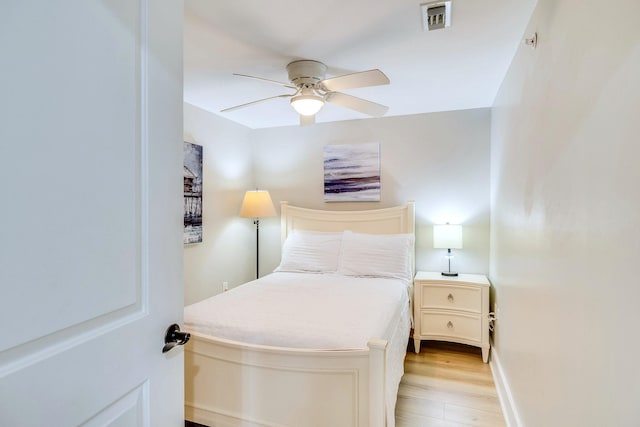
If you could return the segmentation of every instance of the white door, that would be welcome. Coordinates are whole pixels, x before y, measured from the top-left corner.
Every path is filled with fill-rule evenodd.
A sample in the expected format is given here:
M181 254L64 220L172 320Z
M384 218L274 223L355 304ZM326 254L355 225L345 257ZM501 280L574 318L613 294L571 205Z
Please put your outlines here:
M165 329L172 323L182 323L182 183L182 1L175 0L0 0L0 328L0 426L183 426L183 349L162 354Z

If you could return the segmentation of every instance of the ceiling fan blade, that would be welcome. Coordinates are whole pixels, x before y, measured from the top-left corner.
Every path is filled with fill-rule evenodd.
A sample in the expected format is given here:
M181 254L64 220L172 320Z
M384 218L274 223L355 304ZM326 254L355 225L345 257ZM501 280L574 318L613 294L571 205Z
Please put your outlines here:
M383 116L388 111L388 107L371 101L338 92L330 92L325 98L326 101L334 104L360 112L371 116L378 117Z
M378 69L374 69L372 70L364 71L331 78L320 81L318 84L321 88L327 91L337 91L354 88L384 85L391 83L388 78L383 72Z
M233 75L238 76L244 77L267 82L276 84L289 88L294 89L298 89L293 85L289 83L286 83L273 80L260 77L236 73L233 73Z
M307 116L303 115L300 115L300 126L305 126L315 124L316 120L315 121L316 116L314 115Z
M219 112L228 112L243 108L249 106L266 101L273 99L280 98L291 97L295 95L296 94L282 94L284 95L279 95L266 98L242 104L224 109Z

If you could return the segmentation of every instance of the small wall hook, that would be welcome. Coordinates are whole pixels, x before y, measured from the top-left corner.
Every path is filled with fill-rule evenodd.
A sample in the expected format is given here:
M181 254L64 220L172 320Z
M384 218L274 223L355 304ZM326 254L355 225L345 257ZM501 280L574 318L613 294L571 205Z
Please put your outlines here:
M524 44L534 49L537 47L537 32L534 32L531 38L525 38L523 41Z

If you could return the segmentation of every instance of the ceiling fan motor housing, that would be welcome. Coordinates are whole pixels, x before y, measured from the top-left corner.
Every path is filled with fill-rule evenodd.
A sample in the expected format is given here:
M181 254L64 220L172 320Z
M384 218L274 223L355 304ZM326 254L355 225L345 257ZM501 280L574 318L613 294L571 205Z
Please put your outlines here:
M297 87L308 85L312 87L322 80L324 80L327 69L326 65L320 62L311 60L299 60L291 62L287 65L287 69L289 80Z

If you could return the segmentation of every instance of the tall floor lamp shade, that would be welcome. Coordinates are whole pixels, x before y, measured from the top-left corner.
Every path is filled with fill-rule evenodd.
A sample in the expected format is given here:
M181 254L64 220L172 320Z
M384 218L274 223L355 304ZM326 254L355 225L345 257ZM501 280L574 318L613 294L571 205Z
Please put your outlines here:
M450 249L460 249L463 247L462 234L462 226L449 224L448 223L444 225L434 225L433 236L433 247L438 248L447 249L448 267L448 271L440 273L445 276L458 276L458 272L451 272L451 258L454 258Z
M256 226L256 278L259 278L259 222L260 218L276 216L276 211L268 191L258 190L246 191L240 211L240 216L244 218L254 218L254 223Z

